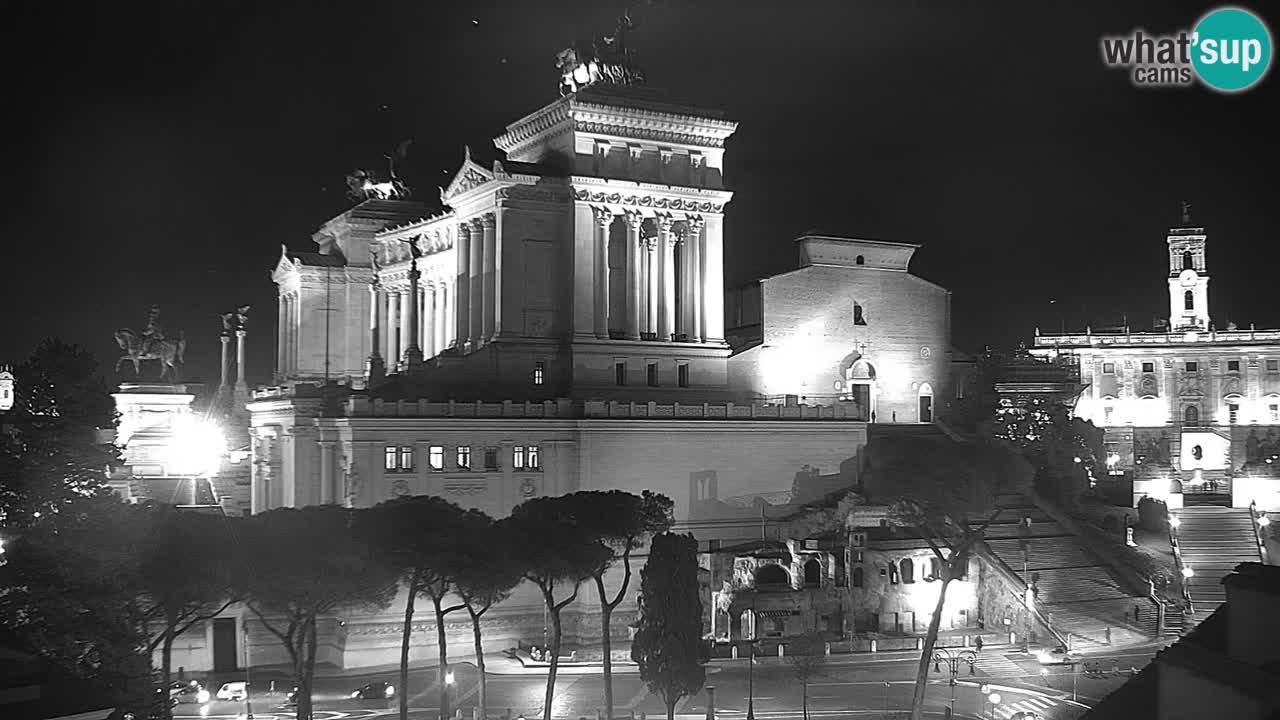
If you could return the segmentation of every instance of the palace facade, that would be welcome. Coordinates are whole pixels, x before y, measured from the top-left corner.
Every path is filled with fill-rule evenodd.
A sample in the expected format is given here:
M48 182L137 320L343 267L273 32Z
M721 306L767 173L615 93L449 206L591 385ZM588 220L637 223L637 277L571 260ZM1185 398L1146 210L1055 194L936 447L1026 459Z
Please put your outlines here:
M1134 503L1148 495L1174 505L1205 503L1246 507L1255 500L1262 509L1280 510L1280 485L1271 464L1280 457L1280 330L1240 329L1233 324L1217 329L1210 316L1206 229L1192 224L1184 212L1183 222L1167 231L1169 319L1156 332L1096 332L1053 334L1037 332L1032 353L1073 367L1085 388L1076 405L1074 414L1104 429L1110 472L1134 477Z
M433 494L500 517L528 498L594 489L654 490L673 498L678 529L694 533L705 547L758 539L761 506L785 505L854 484L869 422L930 423L950 391L950 292L909 273L915 245L822 235L797 238L798 268L727 293L722 279L725 253L748 251L725 230L725 143L737 126L715 112L672 102L653 90L596 85L570 94L513 123L493 142L503 157L484 163L469 149L453 181L442 191L443 213L403 199L370 198L323 224L314 237L316 252L283 252L272 276L279 289L277 383L254 391L251 401L252 512L322 503L367 507L404 494ZM323 629L326 660L347 667L395 662L400 619L394 606L381 614L345 618ZM496 610L485 639L495 650L542 637L540 598L519 593ZM281 649L251 623L240 661L277 662ZM599 637L591 602L582 601L565 624L569 643ZM462 620L448 630L465 656L470 645L469 628ZM633 604L614 622L624 640ZM413 656L431 657L435 649L415 646Z

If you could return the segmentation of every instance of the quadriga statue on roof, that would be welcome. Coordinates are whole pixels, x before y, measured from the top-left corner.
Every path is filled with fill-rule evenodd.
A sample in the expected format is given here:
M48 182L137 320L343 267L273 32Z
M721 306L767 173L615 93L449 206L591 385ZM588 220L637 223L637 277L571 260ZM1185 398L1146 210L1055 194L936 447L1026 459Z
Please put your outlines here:
M617 85L639 85L645 82L644 71L635 63L631 50L627 48L626 40L628 32L635 27L629 15L624 12L612 34L599 37L594 40L590 51L579 50L575 45L558 52L556 64L561 75L560 92L562 96L576 92L590 85L601 83Z

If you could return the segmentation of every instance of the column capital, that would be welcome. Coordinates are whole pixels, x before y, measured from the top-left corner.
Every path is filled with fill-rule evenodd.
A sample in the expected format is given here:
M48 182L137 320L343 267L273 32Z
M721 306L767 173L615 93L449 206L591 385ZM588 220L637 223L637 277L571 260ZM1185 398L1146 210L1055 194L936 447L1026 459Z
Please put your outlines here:
M642 246L646 249L652 252L657 250L659 243L659 238L656 236L652 236L641 239Z
M624 213L625 220L630 228L635 231L638 231L641 227L644 221L644 217L641 213L634 211L629 211Z
M659 228L664 234L670 232L676 220L670 215L658 215L656 219Z
M691 233L695 234L701 231L701 230L705 224L705 218L699 215L690 215L685 217L686 230Z
M608 229L612 224L615 218L615 214L606 207L591 206L595 221L602 229Z
M473 220L469 221L463 221L458 223L456 227L459 237L469 238L471 234Z

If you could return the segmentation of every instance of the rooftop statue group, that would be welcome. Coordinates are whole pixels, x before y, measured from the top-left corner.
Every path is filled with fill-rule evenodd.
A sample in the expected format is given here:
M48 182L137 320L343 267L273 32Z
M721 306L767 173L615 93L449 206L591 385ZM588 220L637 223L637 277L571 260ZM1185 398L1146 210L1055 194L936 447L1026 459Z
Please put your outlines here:
M592 84L603 83L618 85L636 85L645 83L644 71L634 62L633 51L628 48L626 43L627 33L635 27L628 13L624 14L618 21L613 33L594 39L590 50L583 50L573 45L557 53L557 67L561 75L560 92L562 96L576 92Z
M116 364L116 372L126 362L132 362L136 376L140 376L140 364L144 361L156 360L160 362L161 370L160 380L178 381L178 366L184 362L185 340L180 331L174 339L166 338L160 318L160 307L154 304L149 311L145 330L140 334L129 328L118 329L114 334L117 343L124 352Z

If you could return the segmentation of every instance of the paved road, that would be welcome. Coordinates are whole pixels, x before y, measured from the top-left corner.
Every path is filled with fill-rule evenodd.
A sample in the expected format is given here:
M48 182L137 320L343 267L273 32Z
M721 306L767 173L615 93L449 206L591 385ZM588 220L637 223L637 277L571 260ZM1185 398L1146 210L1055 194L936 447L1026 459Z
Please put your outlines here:
M1044 667L1027 654L986 649L972 675L963 670L954 688L943 674L932 676L925 705L940 715L954 698L957 717L1005 720L1018 711L1034 711L1046 720L1072 720L1130 677L1129 668L1146 666L1157 647L1089 656L1090 673L1067 666ZM875 718L908 707L917 662L909 656L834 658L808 685L810 716L817 718ZM715 687L717 715L732 720L745 718L749 681L754 687L754 714L769 720L800 717L802 686L783 659L759 660L749 678L746 660L709 666L708 684ZM399 683L396 672L352 679L332 678L317 680L314 698L318 720L335 720L383 717L398 713L398 700L363 702L348 697L352 689L376 679ZM545 685L545 674L489 674L488 682L489 714L539 717ZM553 714L557 718L594 717L603 700L603 680L597 673L563 674L558 678ZM615 715L665 716L661 699L648 691L634 672L614 674ZM439 690L433 669L418 669L410 672L409 702L414 720L439 720ZM478 674L472 665L456 665L456 683L451 689L451 705L469 710L477 704ZM204 708L182 704L175 713L178 717L227 720L245 715L244 703L214 702ZM254 720L292 718L293 712L280 704L281 695L258 695L253 704ZM706 716L706 692L680 702L676 711L687 720ZM260 673L254 680L268 683L272 676ZM1000 698L994 707L988 700L992 691ZM277 687L284 690L287 681L278 676Z

